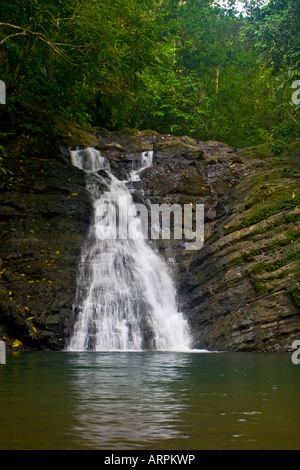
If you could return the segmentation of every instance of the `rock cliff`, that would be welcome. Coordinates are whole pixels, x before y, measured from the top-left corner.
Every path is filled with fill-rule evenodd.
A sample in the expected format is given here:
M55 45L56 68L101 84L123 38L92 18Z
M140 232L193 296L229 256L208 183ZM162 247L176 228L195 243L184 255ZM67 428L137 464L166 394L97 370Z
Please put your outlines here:
M136 200L149 204L154 203L205 204L205 239L203 249L187 253L178 240L155 241L157 249L173 266L178 292L178 303L190 322L195 347L214 350L253 351L286 351L291 349L293 341L300 338L299 235L299 144L282 155L276 155L267 145L239 150L218 142L200 142L190 138L135 131L119 134L103 132L75 134L70 131L63 133L57 144L24 149L21 158L13 145L6 175L1 175L0 192L0 217L1 235L0 258L0 337L10 347L34 349L62 349L72 325L72 306L75 298L77 266L80 259L80 250L90 222L92 213L91 201L85 186L85 173L71 165L68 150L69 146L96 146L109 161L113 172L118 178L124 178L141 151L154 150L154 165L143 172L141 181L132 184Z

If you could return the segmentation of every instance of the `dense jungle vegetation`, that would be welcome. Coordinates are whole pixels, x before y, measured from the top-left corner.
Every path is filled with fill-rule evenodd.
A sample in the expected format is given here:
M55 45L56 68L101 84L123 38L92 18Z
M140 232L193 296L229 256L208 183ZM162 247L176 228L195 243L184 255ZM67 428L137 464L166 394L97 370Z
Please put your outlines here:
M13 0L2 0L0 7L0 78L6 85L6 105L0 105L0 151L4 159L7 143L12 136L20 135L28 139L45 139L55 134L55 120L62 119L118 131L131 128L152 129L162 133L191 136L201 140L220 140L238 148L266 142L280 149L299 136L300 60L300 2L295 0L243 1L243 13L236 11L234 1L228 1L226 8L211 0Z

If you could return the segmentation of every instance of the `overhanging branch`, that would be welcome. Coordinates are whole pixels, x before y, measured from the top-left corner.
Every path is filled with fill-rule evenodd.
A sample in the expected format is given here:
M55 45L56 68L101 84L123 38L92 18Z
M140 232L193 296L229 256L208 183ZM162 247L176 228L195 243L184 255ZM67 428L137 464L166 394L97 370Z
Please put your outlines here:
M36 31L32 31L31 29L32 25L26 28L23 28L19 26L8 23L6 23L0 22L0 26L8 27L13 28L19 30L19 32L18 33L10 34L0 41L0 45L1 45L10 38L22 35L26 35L28 33L36 37L41 41L48 45L54 52L60 56L65 60L73 65L79 65L75 63L70 58L53 43L42 33Z

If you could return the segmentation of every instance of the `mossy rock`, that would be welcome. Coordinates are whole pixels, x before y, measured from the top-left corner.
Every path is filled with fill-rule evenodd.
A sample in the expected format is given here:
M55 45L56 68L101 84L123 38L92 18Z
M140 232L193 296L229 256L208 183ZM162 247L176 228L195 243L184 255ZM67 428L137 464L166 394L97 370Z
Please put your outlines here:
M296 195L292 191L288 191L290 192L283 193L273 199L267 204L262 204L254 206L250 211L246 212L240 220L240 227L243 228L256 224L261 221L284 210L288 210L300 204L300 194Z
M118 134L123 135L136 136L141 137L145 137L155 135L157 135L157 132L151 129L141 130L140 130L136 128L129 129L131 128L125 128L118 132Z
M293 302L296 307L300 307L300 290L299 285L296 285L286 291L286 295L289 295L291 298Z
M159 134L155 131L151 129L148 129L140 131L139 135L143 137L152 136L152 135L156 135Z
M91 146L91 147L99 145L99 140L96 136L97 129L93 128L94 127L88 125L82 126L76 123L69 121L65 121L61 119L57 119L54 124L55 130L58 137L62 140L64 144L69 145L74 145Z
M275 179L277 177L274 173L272 181L271 178L267 181L263 179L254 187L245 205L245 209L249 209L253 206L264 203L265 206L269 204L272 205L281 200L285 200L291 198L296 197L298 186L298 182L291 180L285 180L284 183L286 184L281 183L279 174L278 178L278 184ZM292 204L292 208L299 203L295 201L296 204Z
M134 128L130 129L132 128L125 128L121 130L117 133L121 135L126 135L133 136L138 135L140 131L138 129Z
M204 153L202 149L196 146L184 143L180 140L169 140L171 141L161 142L157 143L154 148L156 157L163 160L168 159L179 159L182 157L189 159L204 159Z
M300 151L300 139L298 140L297 140L293 142L289 145L289 149L292 151Z
M238 156L241 157L248 159L259 159L270 158L274 156L275 155L273 151L272 152L272 148L271 144L264 144L256 146L248 147L238 152Z

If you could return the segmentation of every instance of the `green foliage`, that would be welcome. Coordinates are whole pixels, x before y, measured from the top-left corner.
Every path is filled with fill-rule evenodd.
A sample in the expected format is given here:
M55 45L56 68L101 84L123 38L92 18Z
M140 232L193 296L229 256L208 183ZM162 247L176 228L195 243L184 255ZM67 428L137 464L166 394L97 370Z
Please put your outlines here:
M262 294L266 289L266 281L265 281L261 279L253 279L252 282L255 289L257 293L258 294Z
M14 129L15 133L39 139L50 136L55 132L54 122L57 117L84 125L89 123L112 130L128 128L153 129L159 132L190 135L201 140L219 140L238 147L267 143L275 154L285 151L287 143L296 138L299 131L298 107L291 105L291 84L298 77L299 45L299 3L292 0L271 1L264 7L260 1L245 1L250 16L242 17L231 9L219 8L213 0L189 0L182 2L171 0L66 0L62 2L55 0L16 0L12 2L2 0L0 7L0 78L7 83L7 107L0 109L3 132Z
M290 261L296 260L300 260L300 251L296 251L298 252L295 252L291 254L288 256L288 260L292 260Z
M253 267L252 272L254 274L259 274L265 272L271 272L275 271L279 269L286 264L286 260L277 260L271 263L264 263L262 262L257 264Z
M272 139L282 139L286 142L299 135L299 129L300 125L298 116L300 107L291 102L292 88L293 82L300 78L300 35L299 31L300 13L300 2L293 0L271 0L262 7L260 1L256 0L247 0L243 3L247 4L250 15L247 20L246 32L246 36L254 45L259 55L259 61L264 64L271 71L273 79L272 83L274 98L274 117L272 126L269 130Z
M297 307L300 307L300 290L298 286L296 285L286 291L286 294L290 296L292 299L294 303Z
M7 152L6 147L7 140L8 140L11 134L2 132L0 132L0 174L2 173L6 174L9 172L10 174L10 171L7 170L6 165Z
M298 214L289 214L285 215L283 219L283 223L286 225L292 223L294 223L300 219L300 213L296 213Z
M300 195L294 195L294 197L288 193L276 198L276 200L271 204L265 205L261 205L255 208L249 215L245 216L240 219L240 224L242 228L248 227L257 223L283 210L287 210L300 204Z

